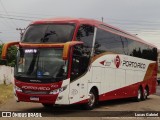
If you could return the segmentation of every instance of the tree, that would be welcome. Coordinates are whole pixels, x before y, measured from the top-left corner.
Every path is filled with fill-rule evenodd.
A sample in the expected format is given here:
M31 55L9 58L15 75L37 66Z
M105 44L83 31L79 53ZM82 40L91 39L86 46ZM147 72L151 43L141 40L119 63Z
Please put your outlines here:
M1 56L0 59L0 65L2 65L6 64L8 66L14 67L15 65L16 60L17 48L16 46L10 46L12 47L8 48L7 56L7 60L5 61L1 59ZM2 53L2 49L3 45L0 45L0 56Z

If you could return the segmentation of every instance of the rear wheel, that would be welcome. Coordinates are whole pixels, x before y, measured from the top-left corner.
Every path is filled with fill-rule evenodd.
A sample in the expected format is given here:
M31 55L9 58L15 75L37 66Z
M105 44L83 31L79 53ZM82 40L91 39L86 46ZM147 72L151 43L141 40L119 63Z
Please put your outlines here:
M143 94L142 100L146 100L148 96L148 90L149 89L145 88Z
M136 101L138 102L142 100L142 89L140 87L137 92L139 92L137 94Z
M89 110L92 110L96 105L98 101L98 93L93 89L92 89L89 94L89 97L88 102L89 103L85 104L85 108Z

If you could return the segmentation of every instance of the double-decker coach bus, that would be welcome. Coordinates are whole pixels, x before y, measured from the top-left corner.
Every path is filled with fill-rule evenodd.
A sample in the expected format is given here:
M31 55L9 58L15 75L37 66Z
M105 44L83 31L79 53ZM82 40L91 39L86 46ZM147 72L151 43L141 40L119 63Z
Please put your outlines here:
M157 49L155 46L148 43L135 36L121 30L99 21L87 19L58 18L54 19L46 19L33 22L28 26L21 40L22 41L8 43L3 46L2 58L6 59L7 50L10 46L15 45L19 47L17 55L14 78L15 78L14 91L17 101L42 103L45 107L54 105L83 104L85 105L87 109L93 109L99 101L133 97L138 101L147 99L147 96L156 92L157 61Z

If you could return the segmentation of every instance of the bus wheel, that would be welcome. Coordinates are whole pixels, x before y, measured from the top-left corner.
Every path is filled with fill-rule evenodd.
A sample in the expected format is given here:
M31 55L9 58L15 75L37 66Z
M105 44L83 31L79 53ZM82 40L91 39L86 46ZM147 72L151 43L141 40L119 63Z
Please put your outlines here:
M88 102L89 103L85 104L85 108L89 110L92 110L96 105L98 100L98 96L97 92L93 89L92 89L89 94L89 97Z
M140 87L138 90L137 98L136 96L136 101L138 102L142 100L142 89Z
M146 100L148 96L148 91L146 87L144 90L142 99L145 100Z
M53 106L53 104L42 103L42 105L46 108L52 108Z

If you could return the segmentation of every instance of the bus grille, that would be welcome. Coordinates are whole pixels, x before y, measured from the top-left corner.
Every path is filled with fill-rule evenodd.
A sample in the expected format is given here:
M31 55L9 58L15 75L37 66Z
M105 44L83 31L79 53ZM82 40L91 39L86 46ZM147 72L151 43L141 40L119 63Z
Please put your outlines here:
M23 93L30 94L49 94L49 91L36 91L26 90L24 91L23 92Z

